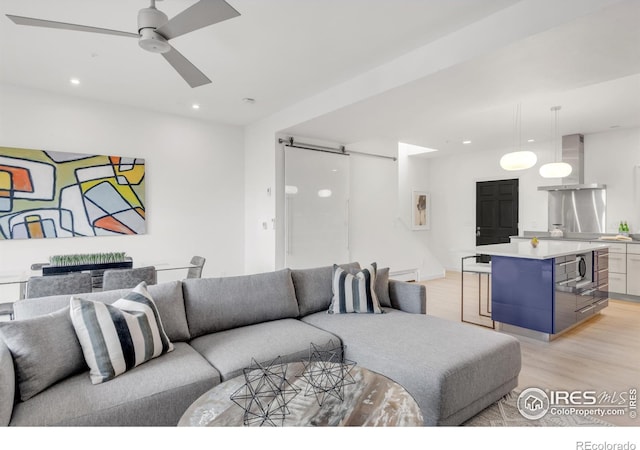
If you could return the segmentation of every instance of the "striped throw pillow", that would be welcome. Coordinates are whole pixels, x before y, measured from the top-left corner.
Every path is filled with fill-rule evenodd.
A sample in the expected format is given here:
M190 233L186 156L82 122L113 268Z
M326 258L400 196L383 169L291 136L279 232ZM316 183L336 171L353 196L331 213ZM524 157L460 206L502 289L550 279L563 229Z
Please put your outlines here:
M378 298L375 291L375 283L377 268L376 262L355 273L349 273L337 265L333 265L333 277L332 281L333 297L328 313L374 313L378 314L383 312L380 306Z
M90 379L93 384L98 384L109 380L139 365L174 349L163 328L156 305L147 290L146 283L142 282L122 298L110 305L74 297L70 298L70 316L87 364L90 369Z

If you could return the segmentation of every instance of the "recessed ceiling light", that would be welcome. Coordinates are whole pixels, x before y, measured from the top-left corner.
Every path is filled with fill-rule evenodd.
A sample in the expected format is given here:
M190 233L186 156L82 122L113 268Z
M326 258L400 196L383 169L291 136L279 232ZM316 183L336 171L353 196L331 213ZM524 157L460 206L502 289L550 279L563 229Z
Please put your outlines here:
M466 144L470 144L473 142L470 140L466 140L462 142L463 144L468 145Z
M527 142L531 143L535 142L535 139L528 139Z
M192 109L197 110L201 109L200 108L200 105L196 103L192 104Z
M71 78L70 81L70 83L74 85L78 85L80 84L80 80L77 78Z
M254 104L256 100L253 98L246 97L242 99L243 102L249 104Z

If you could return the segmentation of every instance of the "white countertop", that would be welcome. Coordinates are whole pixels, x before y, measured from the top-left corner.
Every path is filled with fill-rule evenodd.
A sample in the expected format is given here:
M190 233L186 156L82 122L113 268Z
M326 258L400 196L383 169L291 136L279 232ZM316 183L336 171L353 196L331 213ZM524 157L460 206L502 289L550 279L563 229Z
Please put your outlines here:
M608 243L604 242L601 244L581 242L574 242L568 241L564 242L540 240L536 248L532 247L530 240L516 242L478 246L473 250L478 254L484 254L494 256L500 256L520 258L539 259L547 259L608 248Z
M640 245L640 240L634 238L626 239L622 238L618 238L614 235L599 236L589 237L576 237L575 235L559 237L554 237L546 235L538 236L537 236L539 240L560 240L571 241L594 242L605 242L627 244L633 244ZM511 239L530 240L534 235L525 236L521 236L510 236Z

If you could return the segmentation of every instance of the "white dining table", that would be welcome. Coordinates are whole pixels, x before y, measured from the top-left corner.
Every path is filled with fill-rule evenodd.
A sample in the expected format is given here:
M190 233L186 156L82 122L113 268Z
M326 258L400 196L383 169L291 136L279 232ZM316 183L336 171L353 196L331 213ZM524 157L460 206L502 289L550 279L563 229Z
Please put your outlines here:
M5 297L10 297L15 296L15 289L17 286L18 292L18 299L22 299L25 298L26 288L26 284L29 277L32 276L40 275L42 271L0 271L0 301L5 301Z

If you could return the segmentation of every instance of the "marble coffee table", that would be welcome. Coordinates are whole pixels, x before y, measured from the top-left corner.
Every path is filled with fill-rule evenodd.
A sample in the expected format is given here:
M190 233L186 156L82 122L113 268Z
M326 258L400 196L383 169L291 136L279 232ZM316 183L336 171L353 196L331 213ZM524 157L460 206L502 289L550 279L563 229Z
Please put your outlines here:
M283 420L278 420L276 425L289 426L423 426L423 418L419 407L411 395L399 384L384 376L357 365L351 369L352 383L344 385L341 401L337 396L325 395L320 405L314 392L309 392L308 385L302 376L306 366L300 362L286 364L286 380L299 391L287 405L288 412ZM241 375L218 385L199 397L187 410L180 419L178 426L243 426L244 409L231 400L231 396L245 385L246 379Z

